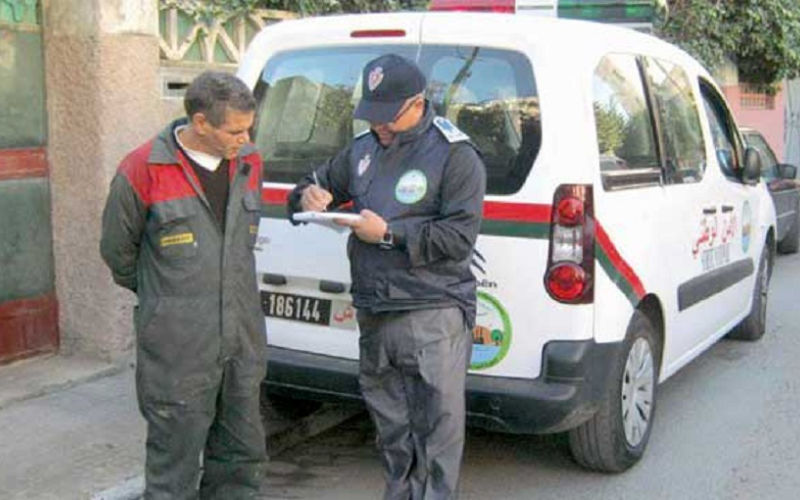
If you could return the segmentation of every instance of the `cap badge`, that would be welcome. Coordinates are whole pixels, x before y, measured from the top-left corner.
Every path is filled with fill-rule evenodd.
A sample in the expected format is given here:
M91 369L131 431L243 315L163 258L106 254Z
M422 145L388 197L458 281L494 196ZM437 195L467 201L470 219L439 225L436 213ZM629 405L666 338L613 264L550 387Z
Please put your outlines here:
M368 76L368 87L371 92L375 90L379 86L382 81L384 76L383 69L381 66L377 66L371 70Z
M363 157L362 157L357 166L357 172L358 176L362 176L364 172L368 169L369 165L370 165L371 159L369 154L368 154Z

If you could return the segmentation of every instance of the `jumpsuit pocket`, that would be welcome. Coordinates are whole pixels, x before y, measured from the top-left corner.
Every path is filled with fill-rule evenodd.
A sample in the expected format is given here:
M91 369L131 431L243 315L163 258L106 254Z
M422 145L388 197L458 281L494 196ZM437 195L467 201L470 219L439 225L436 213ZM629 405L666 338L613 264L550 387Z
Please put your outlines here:
M134 332L138 334L140 330L140 306L136 304L133 308L133 320Z
M196 404L200 395L212 387L220 375L217 363L221 347L221 337L219 333L220 316L218 308L218 298L206 296L190 297L159 296L142 302L139 330L137 337L137 372L142 399L147 403L173 403L183 406ZM149 313L145 313L145 308L151 309Z
M247 230L247 234L246 239L249 249L254 249L257 241L261 210L261 203L258 191L249 191L244 194L242 200L245 217L245 222Z
M149 299L141 302L133 307L133 317L134 331L137 335L141 335L145 330L157 313L159 308L159 303L157 300Z
M183 205L164 204L155 211L157 226L154 234L153 243L159 255L169 260L185 260L196 256L198 249L198 236L196 230L197 208L192 205L181 204Z

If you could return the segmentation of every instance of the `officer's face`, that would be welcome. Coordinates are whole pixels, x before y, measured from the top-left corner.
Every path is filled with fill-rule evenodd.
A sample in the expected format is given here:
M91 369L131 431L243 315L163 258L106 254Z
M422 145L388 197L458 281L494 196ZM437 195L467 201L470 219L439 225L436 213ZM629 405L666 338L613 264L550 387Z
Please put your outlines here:
M381 124L377 123L371 123L371 128L377 135L380 143L384 146L388 146L393 140L396 134L412 128L419 122L423 114L425 102L423 96L417 95L408 99L400 109L394 119L390 122Z
M215 127L199 113L195 116L195 120L201 117L198 129L207 153L228 159L235 158L241 147L249 141L249 130L254 120L254 111L241 111L229 108L225 112L225 119L220 125Z

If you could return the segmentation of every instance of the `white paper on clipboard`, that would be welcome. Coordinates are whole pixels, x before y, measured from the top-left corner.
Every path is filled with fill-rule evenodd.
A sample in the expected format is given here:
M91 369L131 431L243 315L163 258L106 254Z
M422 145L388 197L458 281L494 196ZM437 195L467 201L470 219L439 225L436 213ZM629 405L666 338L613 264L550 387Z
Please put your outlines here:
M304 222L315 223L335 230L339 232L343 232L349 230L349 227L337 225L334 221L336 219L341 219L353 221L357 221L362 219L361 215L352 213L342 212L324 212L306 211L306 212L293 213L293 220L297 222Z

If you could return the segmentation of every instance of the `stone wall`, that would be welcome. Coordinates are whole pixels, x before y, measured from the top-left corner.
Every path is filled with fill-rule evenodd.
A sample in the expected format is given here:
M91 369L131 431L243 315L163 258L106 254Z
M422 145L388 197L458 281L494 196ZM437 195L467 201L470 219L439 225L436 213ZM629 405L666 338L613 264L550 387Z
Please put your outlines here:
M61 352L96 357L113 361L125 359L133 352L132 309L136 297L114 284L99 254L101 216L110 183L119 163L128 152L157 133L168 121L183 114L182 100L186 85L199 73L210 68L234 71L249 41L265 25L294 15L277 11L260 11L233 19L221 20L209 26L201 25L176 9L159 9L159 0L42 0L48 127L48 160L51 168L52 208L56 294L58 298Z
M128 354L132 343L131 309L135 298L113 284L110 275L99 254L100 220L109 184L120 161L126 153L156 133L162 124L158 83L157 0L44 0L43 7L49 150L51 173L56 290L60 307L59 321L62 352L116 360Z

